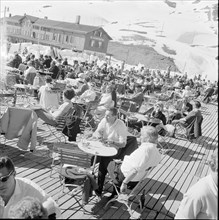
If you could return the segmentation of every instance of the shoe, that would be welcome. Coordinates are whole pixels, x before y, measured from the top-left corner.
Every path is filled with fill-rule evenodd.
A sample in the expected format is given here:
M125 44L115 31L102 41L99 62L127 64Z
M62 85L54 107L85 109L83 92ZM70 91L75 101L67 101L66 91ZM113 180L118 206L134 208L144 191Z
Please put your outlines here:
M102 197L102 191L101 193L98 189L93 191L95 192L95 193L97 197Z

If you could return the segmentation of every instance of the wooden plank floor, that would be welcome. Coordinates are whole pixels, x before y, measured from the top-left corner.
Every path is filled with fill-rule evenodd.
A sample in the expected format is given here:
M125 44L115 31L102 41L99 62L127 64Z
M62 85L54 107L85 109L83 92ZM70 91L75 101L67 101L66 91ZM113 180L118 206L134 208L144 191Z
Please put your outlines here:
M202 111L204 118L202 126L203 136L196 141L192 143L182 139L171 138L166 146L168 150L162 157L160 164L151 172L149 176L138 189L137 192L139 196L144 188L147 194L146 199L145 206L141 215L136 200L133 203L132 207L134 211L133 215L136 219L140 217L144 219L173 219L185 192L195 183L201 178L207 175L209 171L207 163L207 160L218 144L218 105L214 103L206 105L202 103ZM38 143L37 149L38 154L25 153L16 147L17 139L7 140L4 148L4 137L1 136L0 155L7 155L12 158L15 164L18 177L29 178L38 184L55 199L57 199L61 189L59 180L56 175L50 177L51 154L49 150L55 141L54 136L51 136L48 127L39 120L37 137ZM98 201L95 195L90 198L90 202L85 207L87 211L84 213L78 206L74 198L68 195L63 195L59 200L59 205L61 209L63 218L66 219L129 219L130 216L124 205L116 203L104 209L107 199L106 199L112 189L111 185L106 182L105 187L104 196L101 201ZM74 145L76 154L82 158L82 152Z

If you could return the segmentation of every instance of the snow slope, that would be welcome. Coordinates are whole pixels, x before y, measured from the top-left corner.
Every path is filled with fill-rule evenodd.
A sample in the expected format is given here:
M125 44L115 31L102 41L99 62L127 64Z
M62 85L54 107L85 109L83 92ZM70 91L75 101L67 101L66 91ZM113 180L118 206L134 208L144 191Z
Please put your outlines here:
M52 6L44 8L46 1L25 1L25 7L17 1L1 0L1 8L3 9L5 5L9 6L12 15L25 13L40 17L46 16L50 19L74 22L77 15L81 15L81 23L85 24L102 26L114 40L126 44L142 44L151 46L160 54L173 58L178 68L182 72L187 72L191 78L195 74L201 74L211 80L218 80L218 60L215 58L218 57L218 19L217 14L218 2L215 0L166 0L122 1L47 1L46 4Z

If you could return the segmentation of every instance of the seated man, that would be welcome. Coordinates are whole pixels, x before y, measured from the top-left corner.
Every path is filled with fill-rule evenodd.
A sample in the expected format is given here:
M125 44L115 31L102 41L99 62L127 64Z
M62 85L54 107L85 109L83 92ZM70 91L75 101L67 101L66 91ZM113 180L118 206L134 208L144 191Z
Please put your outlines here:
M193 108L194 109L190 112L189 112L187 116L182 118L178 120L173 120L172 123L173 125L180 124L186 127L190 126L189 127L187 130L187 136L190 140L191 139L197 138L202 135L201 126L201 122L202 124L203 117L200 110L201 106L200 102L198 101L194 101Z
M93 135L93 137L94 137L98 138L103 140L101 141L107 142L111 144L118 149L118 152L116 156L119 156L121 149L125 147L126 145L127 137L128 133L127 128L123 121L117 118L117 109L115 108L111 108L105 112L105 117L102 119ZM98 196L101 196L104 182L106 174L107 174L107 167L109 163L113 158L114 157L98 157L96 162L100 162L99 166L98 175L98 189L95 191Z
M63 103L56 111L52 112L53 111L48 112L48 111L42 108L43 109L34 109L34 110L39 118L40 118L48 124L52 125L53 126L57 126L57 119L60 117L65 116L68 112L73 106L73 104L71 101L71 100L75 95L75 94L74 90L70 89L68 89L63 92Z
M51 63L51 67L49 68L49 72L52 72L52 76L51 74L52 79L58 79L59 75L59 69L57 65L56 66L56 61L52 61Z
M83 84L80 88L76 90L76 96L81 96L85 91L89 90L89 86L88 83L90 82L90 78L89 77L85 77L85 79L81 79L83 82Z
M32 181L28 179L16 177L16 174L15 167L12 161L9 157L5 156L6 157L0 157L0 186L1 184L0 191L0 218L9 218L9 211L11 207L12 206L16 205L21 199L27 196L30 196L38 199L42 205L42 206L47 212L48 216L56 214L56 218L60 218L61 216L61 212L58 206L55 202L42 188Z
M138 111L141 106L144 99L144 95L143 92L142 87L141 85L137 85L135 88L135 94L130 98L123 98L121 99L131 101L135 103L135 104L136 105L131 108L130 107L130 111L134 112ZM124 109L122 104L121 108L127 111L128 109L129 108Z
M141 130L141 145L133 152L129 155L125 156L123 161L120 164L116 161L111 161L108 166L108 170L109 174L113 181L118 187L122 193L126 193L128 186L133 186L143 178L145 174L150 168L158 165L161 159L161 155L158 149L157 150L158 135L157 131L154 127L150 126L144 126ZM116 194L115 189L110 197L112 198Z
M217 219L218 217L218 161L218 149L216 148L209 161L210 173L210 174L205 177L202 178L189 189L184 195L178 210L175 216L175 219Z
M211 95L212 96L214 92L214 86L211 84L210 84L205 91L205 97L203 98L203 102L207 104L208 103L209 103Z

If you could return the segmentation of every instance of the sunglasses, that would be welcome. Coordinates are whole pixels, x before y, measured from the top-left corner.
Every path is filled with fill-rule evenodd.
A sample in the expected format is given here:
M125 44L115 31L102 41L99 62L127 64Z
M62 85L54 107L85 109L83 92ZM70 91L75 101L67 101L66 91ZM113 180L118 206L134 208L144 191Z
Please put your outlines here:
M11 174L15 171L13 169L8 175L1 177L0 178L0 182L8 182L6 181L10 178Z

